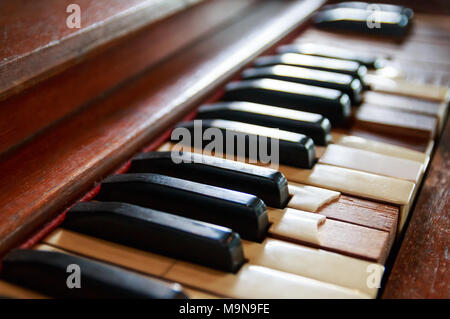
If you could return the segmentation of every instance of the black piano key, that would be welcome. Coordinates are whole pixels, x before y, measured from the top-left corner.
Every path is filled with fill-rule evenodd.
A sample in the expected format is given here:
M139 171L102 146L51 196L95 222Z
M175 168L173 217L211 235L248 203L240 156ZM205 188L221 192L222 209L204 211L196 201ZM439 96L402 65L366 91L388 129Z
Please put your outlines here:
M299 111L295 110L247 102L223 102L204 106L198 108L197 118L202 119L222 119L276 128L306 135L314 140L314 144L325 146L331 141L331 123L327 118L319 114Z
M230 229L210 224L125 203L115 202L83 202L73 207L67 214L62 227L71 230L136 248L161 254L174 258L190 261L206 266L234 273L244 262L244 253L239 235Z
M274 65L276 66L253 68L245 70L242 74L242 80L247 80L267 78L287 81L339 90L347 94L351 99L353 104L359 104L362 99L363 86L360 80L347 74L338 73L285 65Z
M352 8L334 8L332 9L322 10L314 15L313 21L317 27L334 30L342 30L346 31L367 33L376 35L394 37L403 37L408 33L411 24L408 16L403 13L389 11L371 10Z
M322 8L325 10L339 8L352 8L357 9L370 10L371 5L382 11L394 12L401 13L407 16L409 19L413 18L414 14L413 10L409 8L403 6L390 4L375 3L371 3L358 1L349 1L347 2L343 2L332 4L327 5Z
M311 168L315 163L315 146L313 140L306 135L240 122L216 119L217 120L202 120L178 123L177 128L183 128L189 131L191 136L195 136L196 131L203 136L206 130L213 129L218 129L221 134L222 138L213 140L215 144L220 144L223 153L245 157L264 162L264 156L268 156L273 147L274 143L278 143L278 154L270 154L270 156L279 155L276 159L282 164L306 168ZM182 140L180 143L196 147L195 142L191 139L190 141ZM198 147L205 148L211 141L203 139ZM178 142L175 138L171 142ZM267 139L263 142L261 138ZM197 121L200 125L195 125ZM266 148L264 152L260 150Z
M238 191L255 195L264 201L266 205L278 208L284 208L289 200L289 194L287 181L283 174L273 169L251 165L245 163L204 155L186 152L151 152L149 153L141 153L132 160L128 173L155 173L170 176Z
M178 284L171 285L118 267L76 256L63 253L37 250L20 250L11 251L3 260L0 277L5 280L27 288L35 290L55 298L147 298L170 299L187 298ZM71 272L67 270L69 265L77 265L80 270L80 288L69 288L67 282Z
M362 54L353 50L344 49L339 47L324 44L310 43L298 43L294 44L290 44L281 46L276 51L281 54L288 53L295 53L299 54L317 56L336 59L347 60L355 61L371 69L377 69L383 67L386 63L386 59L366 54Z
M367 68L356 61L337 59L294 53L285 53L283 54L268 56L264 56L255 60L254 65L256 67L264 67L278 65L280 64L307 68L339 73L347 74L359 79L364 84L364 78L367 73Z
M263 201L257 197L249 194L185 180L157 174L125 174L110 176L102 182L100 191L95 199L101 201L124 202L158 210L177 215L218 225L228 227L239 233L242 238L258 241L262 240L265 236L269 226L267 210Z
M229 83L226 87L226 91L223 99L229 101L244 101L270 105L314 113L318 113L329 119L334 124L341 124L347 122L351 114L351 101L348 95L340 91L332 89L324 88L278 80L270 79L256 79Z

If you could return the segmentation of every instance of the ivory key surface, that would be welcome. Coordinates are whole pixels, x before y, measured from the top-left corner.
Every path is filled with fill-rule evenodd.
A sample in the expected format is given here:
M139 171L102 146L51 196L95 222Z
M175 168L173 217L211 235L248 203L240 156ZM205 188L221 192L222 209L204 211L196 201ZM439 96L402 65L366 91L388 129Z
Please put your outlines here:
M331 252L296 244L293 244L273 239L266 239L262 244L248 241L243 241L244 252L250 263L264 266L269 268L291 273L353 289L357 289L367 294L372 297L375 297L378 289L371 286L367 285L368 269L377 265L381 275L385 267L381 265ZM380 282L374 284L378 286Z
M426 167L429 161L429 156L425 153L420 152L403 147L398 146L386 143L376 141L356 136L346 135L334 132L332 132L332 139L334 144L340 145L373 152L384 155L391 156L403 159L416 161L422 164Z
M407 205L411 200L415 184L411 182L398 179L345 168L328 165L316 164L311 170L294 168L290 166L280 165L279 171L283 173L289 181L321 187L341 192L341 193L388 203L400 205Z
M345 299L349 298L354 299L366 299L370 297L354 289L350 289L316 280L260 266L249 264L244 264L237 274L226 273L203 267L182 262L177 262L164 277L169 280L180 282L186 285L194 286L198 286L208 291L232 298L273 299L281 298L286 299L298 299L302 298L315 299Z
M61 229L56 231L57 236L53 233L46 237L43 242L53 246L38 245L37 249L47 249L59 251L64 250L76 254L103 261L154 276L167 280L178 282L191 288L222 297L241 298L369 298L369 296L358 291L319 281L270 269L270 268L255 265L245 264L236 274L219 271L185 262L175 261L166 268L155 269L150 265L167 265L167 258L159 255L133 250L128 251L125 259L120 253L122 249L127 247L115 244L88 236ZM107 249L111 245L114 249ZM253 291L251 286L258 290ZM263 285L264 289L259 289Z
M322 215L313 213L309 213L289 208L283 210L268 208L269 220L272 224L269 230L269 234L276 238L291 242L310 246L341 253L347 255L377 262L383 264L385 261L390 248L391 240L391 235L387 232L339 221L327 219Z
M423 99L403 96L399 95L382 93L371 91L367 91L364 95L364 102L371 105L377 105L402 111L432 116L438 118L439 132L441 131L444 123L448 107L448 102L446 101L441 102L435 101L431 101Z
M288 203L288 207L289 207L310 212L315 212L321 208L322 206L335 200L339 198L340 194L339 192L329 190L312 186L291 183L288 187L290 195L292 196Z
M415 161L407 160L381 154L340 145L329 145L324 153L319 159L319 163L343 167L367 172L380 175L407 180L416 183L419 181L423 172L423 165Z
M446 87L417 83L405 80L388 78L380 76L368 74L365 78L366 83L371 86L372 90L377 91L402 95L426 99L440 102L445 101L448 97L449 93L449 89Z

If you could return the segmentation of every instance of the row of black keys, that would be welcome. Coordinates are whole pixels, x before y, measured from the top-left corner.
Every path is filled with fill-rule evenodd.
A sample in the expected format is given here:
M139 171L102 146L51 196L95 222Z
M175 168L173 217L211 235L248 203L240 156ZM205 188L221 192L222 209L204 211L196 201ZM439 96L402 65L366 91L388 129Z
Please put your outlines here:
M304 168L311 168L315 163L315 145L327 145L331 140L331 124L336 125L347 123L351 115L351 106L361 103L364 87L364 77L368 68L378 68L382 66L382 60L373 56L358 54L345 50L317 44L306 43L283 46L279 48L280 55L262 57L256 60L253 67L242 72L242 81L229 83L226 88L223 98L224 102L201 107L198 111L197 118L203 121L198 126L201 130L200 134L211 128L219 129L224 137L222 150L236 155L236 149L227 150L225 145L233 145L226 138L236 139L236 136L227 136L227 131L239 136L244 135L246 150L242 156L249 157L251 151L248 147L251 140L255 141L260 136L268 137L268 149L275 139L279 145L279 161L283 164ZM186 128L195 137L196 124L192 121L178 124L177 128ZM205 147L210 141L202 141L201 149ZM187 144L195 145L191 139Z
M228 84L223 99L227 101L242 101L282 107L307 112L321 114L335 124L342 124L347 123L351 114L351 105L358 105L362 100L362 94L365 87L364 78L368 69L378 68L383 65L383 59L369 55L359 54L346 50L330 46L310 43L301 43L282 46L278 49L279 55L259 57L254 63L253 67L243 72L241 81Z
M128 174L111 176L102 183L100 193L96 196L95 201L79 203L68 212L61 227L81 233L136 248L188 261L229 272L236 272L245 261L240 237L260 242L266 235L269 224L265 202L274 207L285 207L289 198L286 178L279 172L268 168L256 167L244 163L189 153L175 155L170 152L142 153L133 160ZM173 286L114 267L75 256L38 250L16 250L7 255L3 261L1 277L6 280L57 297L82 297L179 298L184 296L178 286ZM66 267L70 264L79 265L82 270L83 289L68 289L66 285ZM173 156L182 161L176 165Z
M61 227L118 243L230 272L236 272L245 261L240 237L255 241L263 240L269 227L266 205L279 208L285 207L289 199L286 177L274 170L190 153L176 154L169 152L141 154L133 160L128 174L111 176L102 183L100 192L93 202L80 203L70 210ZM315 163L314 141L325 146L330 140L330 123L326 116L336 120L350 105L349 95L337 90L297 84L291 87L292 82L263 79L231 83L227 90L226 99L255 102L267 102L268 98L276 107L245 102L229 102L201 108L197 116L203 120L202 131L213 126L225 132L239 132L248 136L263 132L270 140L278 139L280 147L280 161L286 164L309 168ZM140 275L86 259L59 253L30 250L18 250L10 253L3 261L2 278L53 296L64 297L134 297L171 298L186 297L179 288ZM67 289L66 284L66 268L69 263L78 264L83 270L83 290ZM348 85L361 82L357 74L366 68L357 61L346 61L357 65L355 77L350 76ZM335 81L308 79L310 85L335 85ZM193 131L195 123L189 122L178 125ZM265 127L255 127L251 124L281 128L277 131ZM348 74L346 70L341 73L334 73L335 78ZM302 69L297 68L298 78L302 78ZM316 73L318 78L323 79L324 73ZM297 110L318 112L308 114Z

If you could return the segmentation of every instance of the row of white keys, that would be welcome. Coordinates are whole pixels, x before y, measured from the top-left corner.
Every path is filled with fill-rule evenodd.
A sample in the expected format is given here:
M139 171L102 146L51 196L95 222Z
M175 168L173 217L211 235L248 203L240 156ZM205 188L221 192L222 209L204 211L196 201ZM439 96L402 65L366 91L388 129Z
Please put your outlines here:
M146 252L65 230L58 229L44 239L43 243L69 252L96 259L123 267L168 280L175 281L194 289L218 296L234 298L362 298L375 297L379 282L373 282L370 275L375 273L381 279L383 266L365 261L303 246L291 244L272 239L266 239L262 244L244 242L244 250L249 260L236 274L228 273ZM337 277L332 274L348 274ZM311 269L311 265L315 265L315 269Z

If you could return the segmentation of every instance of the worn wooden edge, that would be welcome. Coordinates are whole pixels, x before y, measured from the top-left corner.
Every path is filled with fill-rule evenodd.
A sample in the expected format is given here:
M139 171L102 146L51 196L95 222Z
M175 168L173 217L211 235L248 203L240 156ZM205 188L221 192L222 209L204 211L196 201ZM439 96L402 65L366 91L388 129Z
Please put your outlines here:
M450 122L447 123L434 154L427 176L423 184L414 209L411 215L410 220L402 241L398 243L399 250L381 296L386 299L397 298L446 298L450 298L450 277L448 271L448 249L450 242L450 218L449 214L450 204L450 156L449 152L450 144Z
M341 194L338 199L330 202L319 208L318 213L323 215L330 219L336 220L357 225L371 228L388 232L395 236L399 212L399 208L393 205L379 203L372 201Z
M48 78L82 61L91 54L114 41L118 41L130 34L190 7L206 0L147 0L114 15L102 21L89 26L62 38L43 45L32 51L22 55L14 57L0 64L0 101Z
M4 253L21 242L35 230L91 188L98 181L113 170L195 107L213 93L240 69L257 56L298 28L324 1L266 1L260 4L238 22L168 60L101 100L85 108L71 118L61 122L36 138L33 142L23 146L0 161L0 205L2 213L0 227L0 254Z

